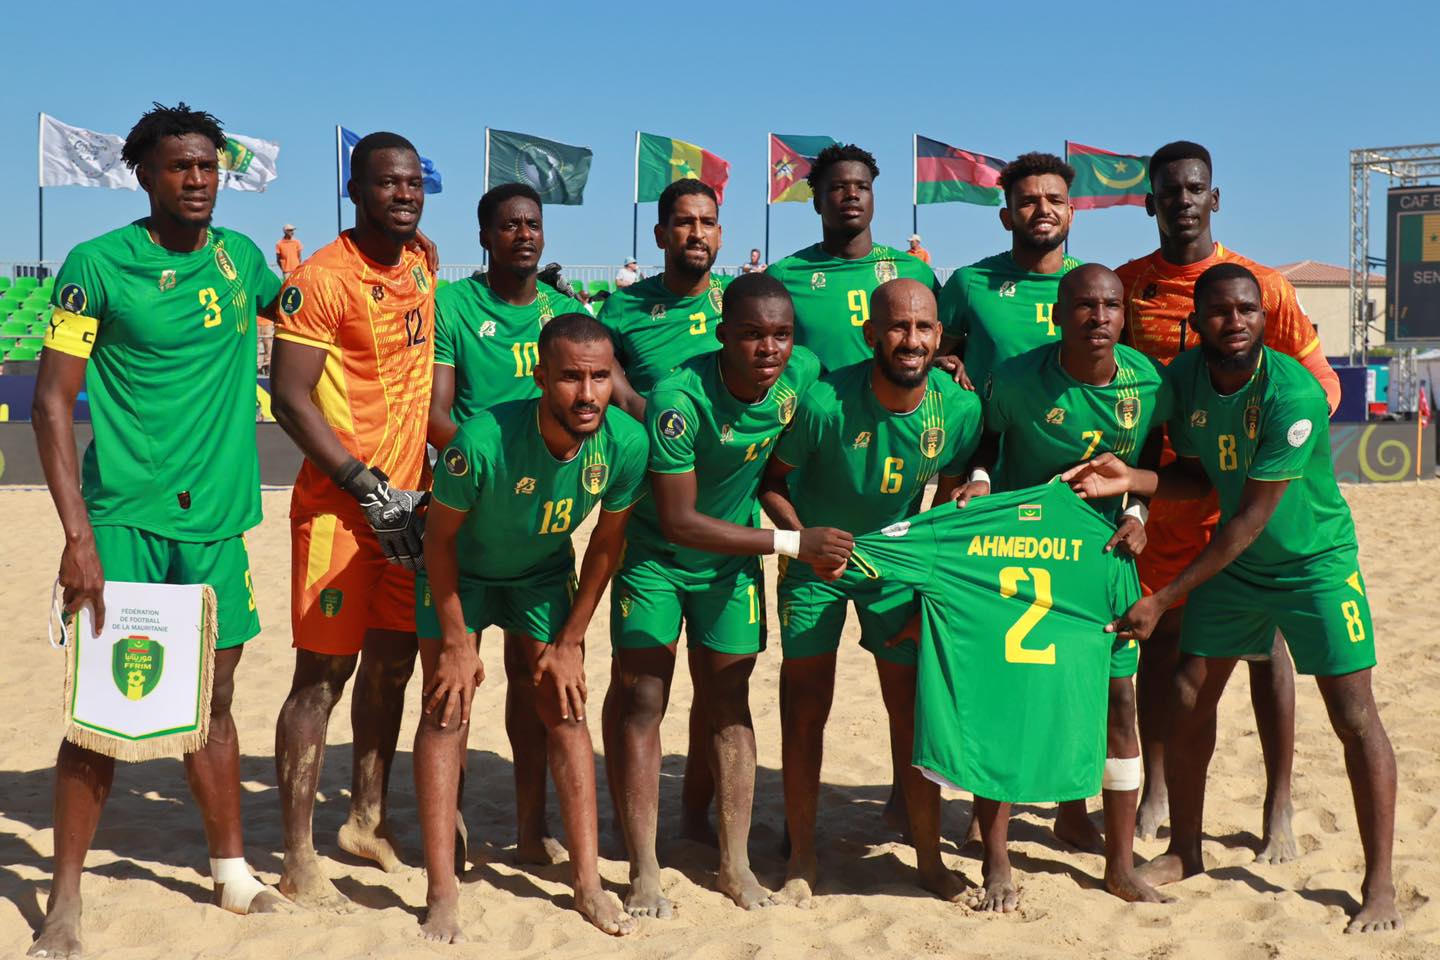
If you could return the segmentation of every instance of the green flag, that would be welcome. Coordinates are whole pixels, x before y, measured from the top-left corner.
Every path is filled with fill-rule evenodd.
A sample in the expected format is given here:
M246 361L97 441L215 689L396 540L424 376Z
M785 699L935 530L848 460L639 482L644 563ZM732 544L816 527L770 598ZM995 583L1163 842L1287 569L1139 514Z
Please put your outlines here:
M587 181L593 153L589 148L571 145L525 134L486 128L488 161L487 188L508 183L525 183L537 190L544 204L578 205L583 203L583 192Z
M1121 205L1143 205L1149 191L1148 156L1114 154L1095 147L1069 142L1067 146L1067 162L1075 169L1076 175L1070 190L1071 201L1076 209L1093 209Z

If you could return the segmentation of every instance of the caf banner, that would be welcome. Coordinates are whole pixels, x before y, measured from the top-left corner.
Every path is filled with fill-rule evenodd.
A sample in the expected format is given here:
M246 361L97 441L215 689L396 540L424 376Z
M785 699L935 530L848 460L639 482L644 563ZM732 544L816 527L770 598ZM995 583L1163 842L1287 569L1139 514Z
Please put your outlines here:
M133 761L187 754L204 746L208 732L217 626L215 593L208 585L145 584L109 581L104 592L106 624L98 637L93 630L91 609L84 607L65 623L67 659L64 694L65 738L77 745L120 760Z

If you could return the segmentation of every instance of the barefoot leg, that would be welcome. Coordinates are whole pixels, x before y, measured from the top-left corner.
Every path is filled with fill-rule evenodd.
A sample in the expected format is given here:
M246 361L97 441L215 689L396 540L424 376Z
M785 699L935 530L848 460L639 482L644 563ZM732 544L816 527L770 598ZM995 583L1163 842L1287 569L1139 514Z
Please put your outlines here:
M54 874L45 917L40 932L27 953L32 956L55 958L79 957L81 953L81 904L80 882L84 861L113 782L114 759L62 740L56 761Z
M421 928L421 938L445 943L466 941L460 918L459 889L454 866L457 813L455 803L465 758L470 724L456 721L442 727L437 716L422 712L417 727L414 745L414 768L417 808L422 835L427 884L426 913ZM423 678L422 691L428 686L440 656L442 642L438 637L419 640L419 647Z
M1138 777L1140 763L1134 686L1129 676L1110 678L1107 730L1107 767L1111 766L1110 757L1128 762L1116 765L1121 778L1128 779L1124 785L1107 783L1103 792L1105 827L1104 835L1106 862L1105 885L1110 894L1130 902L1169 902L1174 899L1160 893L1135 874L1133 847L1135 832L1136 805L1139 791L1132 776Z
M617 670L614 690L618 717L618 748L623 756L623 779L619 785L620 813L630 866L630 889L624 904L631 916L669 919L673 914L673 905L662 893L656 845L661 755L660 726L665 713L676 660L676 644L642 649L615 649Z
M785 883L775 896L776 902L805 907L811 906L818 870L815 843L817 809L823 753L823 732L833 702L836 654L832 652L784 659L781 666L782 756L782 778L789 850Z
M688 737L687 756L682 789L682 811L681 834L684 838L713 847L718 846L718 838L710 818L710 811L716 792L714 773L711 767L710 726L708 710L703 697L704 650L696 645L687 646L687 661L692 681L693 697L688 723Z
M372 861L389 873L404 868L386 817L388 788L404 707L404 692L413 672L417 646L414 634L387 630L367 631L352 694L351 717L354 736L351 803L347 820L339 832L339 846L354 856Z
M1295 735L1295 673L1283 635L1277 631L1269 661L1249 662L1250 694L1263 754L1266 777L1266 790L1263 815L1262 845L1256 859L1263 863L1283 863L1297 858L1299 853L1292 826L1293 810L1291 796Z
M1020 888L1014 879L1008 854L1008 831L1011 809L1011 804L975 797L975 808L984 846L984 857L982 870L983 886L970 897L971 908L979 912L1009 913L1019 908Z
M546 810L547 737L528 696L532 686L530 671L527 665L527 646L532 640L522 634L506 631L504 637L504 661L506 677L505 724L514 759L513 768L516 800L517 838L516 860L521 863L545 865L563 862L565 855L564 848L549 834Z
M722 654L706 649L705 656L706 675L704 686L711 727L711 752L715 775L718 830L720 845L718 888L744 910L755 909L771 905L770 892L761 885L751 870L748 855L748 842L753 801L756 759L754 730L748 702L749 680L756 661L756 654Z
M1166 786L1164 743L1168 731L1171 688L1179 657L1179 633L1184 609L1180 607L1169 610L1162 616L1151 636L1141 647L1136 680L1139 732L1144 772L1142 793L1136 819L1136 835L1142 840L1154 840L1169 816L1169 794Z

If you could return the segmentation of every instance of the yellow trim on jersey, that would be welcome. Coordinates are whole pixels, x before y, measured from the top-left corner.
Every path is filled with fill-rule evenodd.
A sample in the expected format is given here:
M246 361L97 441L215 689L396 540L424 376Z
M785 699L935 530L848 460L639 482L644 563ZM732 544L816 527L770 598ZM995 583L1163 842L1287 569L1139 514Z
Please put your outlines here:
M326 342L309 338L287 330L278 325L275 335L275 339L288 341L328 350L335 345Z
M305 587L306 591L316 584L330 569L337 516L332 514L323 514L313 517L308 547Z
M1302 360L1320 346L1320 339L1317 337L1312 339L1308 345L1295 355L1294 359L1298 360Z
M53 311L44 339L44 348L51 349L76 357L87 358L91 355L98 330L98 319L58 308Z
M325 348L327 355L320 377L312 392L312 397L327 422L332 428L354 435L355 430L346 380L345 365L340 346L333 344L314 344Z

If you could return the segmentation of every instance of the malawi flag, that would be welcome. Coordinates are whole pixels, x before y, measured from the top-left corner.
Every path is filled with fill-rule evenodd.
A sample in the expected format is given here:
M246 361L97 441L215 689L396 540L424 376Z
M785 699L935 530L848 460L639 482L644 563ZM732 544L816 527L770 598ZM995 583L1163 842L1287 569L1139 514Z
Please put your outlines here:
M636 202L655 201L670 183L684 179L699 179L713 188L719 201L723 203L723 192L729 176L729 164L722 158L691 143L646 133L639 133L637 147Z
M1148 156L1123 155L1067 141L1067 161L1077 172L1070 191L1072 204L1077 209L1093 209L1121 205L1143 205L1149 191L1148 170Z
M1404 263L1428 263L1440 261L1440 214L1407 214L1399 217L1399 262Z
M963 150L938 141L917 135L915 139L915 203L961 202L993 206L1001 205L1000 172L1005 162L986 155Z
M769 203L803 202L811 199L813 195L806 178L817 155L824 149L839 142L827 136L779 135L771 133L769 139Z

